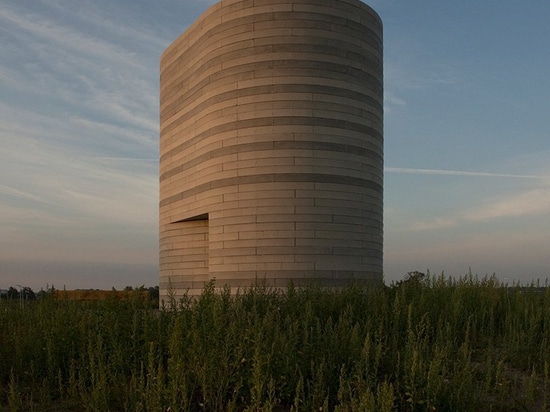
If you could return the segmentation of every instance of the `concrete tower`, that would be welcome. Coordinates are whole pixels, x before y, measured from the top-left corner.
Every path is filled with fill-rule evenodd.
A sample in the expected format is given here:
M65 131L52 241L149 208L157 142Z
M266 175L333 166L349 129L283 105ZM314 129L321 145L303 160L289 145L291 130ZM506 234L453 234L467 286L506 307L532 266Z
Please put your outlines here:
M162 53L160 72L160 297L165 299L169 283L177 294L188 289L190 294L200 293L205 281L216 278L216 286L247 287L260 278L275 287L285 287L292 278L295 285L312 282L329 286L344 286L352 279L360 281L378 281L382 279L383 227L383 67L382 24L378 15L360 0L223 0L210 8Z

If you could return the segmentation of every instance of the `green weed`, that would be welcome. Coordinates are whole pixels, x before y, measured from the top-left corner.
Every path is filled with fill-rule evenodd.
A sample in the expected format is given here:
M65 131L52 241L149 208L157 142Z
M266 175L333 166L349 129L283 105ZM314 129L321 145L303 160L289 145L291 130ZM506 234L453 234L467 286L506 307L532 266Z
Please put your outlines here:
M285 292L259 284L232 297L229 289L217 290L211 281L198 299L172 296L159 312L140 299L110 300L91 302L41 300L23 305L0 303L0 411L50 410L125 411L454 411L548 410L550 387L550 289L534 284L527 287L502 285L493 277L478 278L471 275L456 279L442 276L424 277L386 287L360 288L354 285L344 290L292 287Z

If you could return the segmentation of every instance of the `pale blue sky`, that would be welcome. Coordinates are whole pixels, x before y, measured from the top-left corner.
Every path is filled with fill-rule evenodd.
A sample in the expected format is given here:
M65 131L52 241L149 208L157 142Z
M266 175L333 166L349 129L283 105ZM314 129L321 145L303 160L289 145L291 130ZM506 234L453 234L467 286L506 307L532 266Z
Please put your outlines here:
M158 68L160 53L214 1L206 0L0 0L0 288L18 284L32 287L103 288L157 284L158 146ZM388 282L401 279L408 271L418 270L459 276L471 271L482 275L496 273L502 280L526 282L550 277L550 3L546 0L465 0L458 2L435 0L375 0L368 2L383 18L385 42L385 277Z

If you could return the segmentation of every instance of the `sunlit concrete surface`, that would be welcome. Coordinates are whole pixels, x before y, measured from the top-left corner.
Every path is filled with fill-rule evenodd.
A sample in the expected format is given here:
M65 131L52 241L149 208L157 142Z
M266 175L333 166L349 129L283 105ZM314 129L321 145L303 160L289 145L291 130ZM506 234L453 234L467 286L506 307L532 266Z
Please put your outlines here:
M224 0L211 7L162 54L160 72L160 298L165 300L169 286L178 294L187 289L191 295L200 293L205 282L215 277L217 286L228 285L234 289L250 286L257 279L276 287L285 287L291 279L296 286L310 282L328 286L344 286L352 279L363 281L381 280L383 255L383 107L382 22L369 6L357 0Z

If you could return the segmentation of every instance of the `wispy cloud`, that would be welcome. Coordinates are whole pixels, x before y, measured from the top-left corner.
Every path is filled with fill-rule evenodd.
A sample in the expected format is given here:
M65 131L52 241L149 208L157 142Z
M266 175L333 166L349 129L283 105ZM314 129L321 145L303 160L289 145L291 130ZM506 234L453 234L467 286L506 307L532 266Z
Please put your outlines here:
M85 33L81 28L69 24L67 20L63 21L59 19L55 20L43 14L37 14L28 10L12 9L3 6L0 10L0 19L10 26L14 27L19 37L24 36L27 41L29 35L37 41L24 44L36 52L44 51L45 47L55 45L60 52L70 51L72 57L84 57L92 59L106 60L124 65L135 63L138 69L144 64L135 53L116 45L116 43L103 41L98 34Z
M395 107L400 106L404 106L406 105L406 101L402 98L397 96L393 93L389 91L385 91L384 94L384 109L385 113L387 113L391 112L394 108Z
M144 45L150 45L156 49L161 48L166 45L166 39L158 35L158 31L148 25L142 24L138 26L126 24L121 24L120 19L113 20L112 15L118 16L120 12L128 12L128 8L122 3L110 2L102 7L93 8L87 7L82 7L82 4L76 3L70 0L40 0L43 4L55 11L55 13L65 15L69 9L74 19L82 25L87 25L96 29L106 37L114 37L124 39L129 43L134 43ZM157 4L154 8L158 8Z
M404 61L399 64L391 63L385 65L385 82L393 89L402 91L422 89L445 86L453 86L461 82L461 76L456 67L450 64L446 64L439 62L433 63L429 66L422 66L422 70L418 70L419 65L409 62L408 66ZM413 59L417 59L419 55L409 56ZM413 68L417 68L415 72Z
M529 216L550 216L550 188L538 188L513 195L508 198L500 199L486 204L481 207L470 210L464 213L463 219L469 221L478 222L502 218L513 218Z
M102 8L87 4L52 0L25 7L25 1L1 5L0 24L5 30L0 31L0 79L2 91L0 98L0 214L0 259L34 260L39 259L120 261L141 255L155 258L149 243L155 244L158 190L158 84L158 57L166 40L133 21L119 20L120 13L109 14Z
M453 218L443 218L439 217L428 221L423 221L415 222L410 225L409 230L416 231L428 231L435 230L446 229L454 227L458 224L458 220Z
M410 101L414 100L427 91L442 88L452 88L461 83L461 75L455 65L438 62L432 62L428 64L421 58L422 64L410 62L418 60L421 53L411 53L409 49L406 53L398 53L384 66L384 81L385 85L384 94L384 105L385 113L389 114L401 107L406 107ZM404 54L409 56L404 58Z
M411 223L408 229L412 231L431 231L451 228L464 224L476 223L477 224L504 219L508 220L529 217L545 217L550 218L550 187L544 187L529 190L517 193L511 193L503 197L489 199L480 205L463 210L459 210L455 212L450 216L442 217L435 217L431 219L423 221L418 221Z
M0 11L0 22L8 28L2 51L6 60L1 70L2 78L6 80L5 87L6 98L17 95L17 99L11 99L10 104L15 106L20 105L32 111L36 105L41 103L41 107L35 109L53 116L73 115L90 118L113 124L120 124L136 128L142 127L152 132L157 130L158 123L155 109L158 104L158 93L157 82L150 81L157 78L158 66L157 60L161 39L151 35L152 40L128 41L128 36L119 33L133 32L137 29L109 20L105 15L102 22L99 15L92 20L87 16L87 24L78 25L75 14L82 15L84 10L78 9L74 13L40 14L23 8L3 7ZM111 26L111 35L107 37L103 31L106 25ZM9 48L8 44L17 44Z
M458 209L454 206L451 214L436 216L427 220L412 221L407 228L412 231L432 231L452 228L463 224L488 222L500 219L510 219L534 216L550 216L550 175L544 174L514 174L456 170L385 167L385 173L423 175L476 178L489 178L532 181L527 188L522 189L514 188L509 189L503 194L491 196L487 193L480 204Z
M406 168L387 167L383 170L387 173L408 174L430 175L451 176L482 177L510 178L515 179L537 179L550 180L550 175L540 175L518 174L497 173L487 172L465 171L438 169L407 168Z

